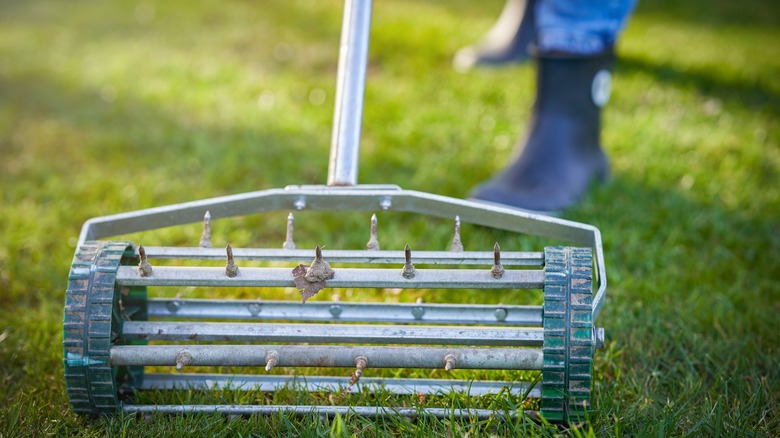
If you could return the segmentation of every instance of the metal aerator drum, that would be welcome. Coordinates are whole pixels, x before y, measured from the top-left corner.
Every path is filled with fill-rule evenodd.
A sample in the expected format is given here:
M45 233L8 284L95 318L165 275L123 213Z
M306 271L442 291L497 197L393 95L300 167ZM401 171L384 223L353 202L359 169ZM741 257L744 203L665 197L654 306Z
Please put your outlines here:
M590 404L593 350L603 344L603 331L593 327L605 299L606 281L600 233L595 227L505 207L412 191L391 185L358 185L356 176L371 6L370 1L352 0L346 3L329 179L327 186L295 186L215 198L91 219L82 228L69 277L64 316L64 360L68 397L74 411L86 414L124 412L221 412L229 414L270 413L280 411L329 414L353 412L368 416L386 415L491 416L488 409L422 409L393 406L226 405L134 404L132 395L144 390L219 389L231 388L276 391L291 385L310 391L339 391L366 387L401 394L438 394L455 391L478 395L507 391L541 399L541 414L550 421L570 421L581 417ZM211 248L211 220L276 211L333 211L406 212L456 220L456 233L449 251L416 251L411 247L379 250L376 216L372 217L372 234L366 249L296 249L293 240L293 213L289 215L287 240L281 248ZM325 288L414 289L543 290L542 306L521 305L324 301L316 294ZM570 242L575 247L546 247L538 252L502 251L498 244L483 251L463 251L459 233L460 222ZM541 384L465 379L371 377L371 369L422 368L452 370L541 370ZM165 287L220 288L220 292L232 288L298 288L304 302L255 299L156 298L155 289ZM141 246L131 242L98 240L107 237L204 221L204 231L198 247ZM266 374L276 367L294 369L352 368L351 377L304 374ZM210 374L194 372L202 367L239 368L253 370L239 374ZM202 260L224 260L224 267L204 267Z

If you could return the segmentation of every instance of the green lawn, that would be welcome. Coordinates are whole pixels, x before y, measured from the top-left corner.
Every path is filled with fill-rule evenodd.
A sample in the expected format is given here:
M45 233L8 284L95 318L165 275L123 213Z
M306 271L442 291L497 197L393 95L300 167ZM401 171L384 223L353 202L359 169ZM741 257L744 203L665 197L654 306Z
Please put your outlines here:
M603 233L609 282L608 301L597 324L606 328L607 346L595 355L593 411L580 428L563 430L526 419L471 421L296 417L225 418L213 415L83 418L69 412L62 372L62 311L69 267L80 225L91 217L221 195L296 184L325 183L341 14L340 1L164 1L4 1L0 1L0 408L0 437L31 435L141 436L180 435L227 436L309 434L460 436L531 434L613 435L776 436L780 433L780 250L780 9L772 0L642 2L621 40L611 102L605 110L604 143L613 164L613 178L564 217L598 226ZM364 123L360 183L398 183L401 187L460 198L505 163L530 111L534 77L531 65L461 74L451 70L451 55L489 28L503 1L386 0L375 4ZM366 243L368 218L359 214L299 225L301 247L358 248ZM214 241L243 246L279 246L285 236L282 213L269 220L253 217L219 221ZM445 249L452 225L399 214L382 244L399 250L405 241L425 249ZM466 249L489 249L496 238L504 249L540 249L545 241L465 226ZM193 246L201 233L196 225L130 237ZM521 401L504 396L472 401L455 394L429 403L515 409ZM307 400L315 395L281 393L275 401ZM349 402L368 405L385 397L360 394Z

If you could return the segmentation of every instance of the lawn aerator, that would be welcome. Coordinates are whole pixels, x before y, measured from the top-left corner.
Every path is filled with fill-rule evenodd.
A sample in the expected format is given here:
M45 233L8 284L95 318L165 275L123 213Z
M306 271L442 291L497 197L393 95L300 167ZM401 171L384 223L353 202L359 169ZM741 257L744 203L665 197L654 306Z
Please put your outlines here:
M221 405L132 404L125 396L141 390L211 389L232 388L274 391L291 384L310 391L340 391L366 387L402 394L438 394L449 391L466 391L473 396L504 391L541 398L541 413L550 421L570 421L582 416L589 405L594 350L603 344L603 330L593 328L605 299L606 279L600 233L595 227L500 206L406 190L394 185L357 185L357 171L371 10L370 0L346 0L341 40L336 101L328 180L326 186L294 186L221 197L90 219L82 228L69 276L64 315L64 362L68 396L74 412L88 414L124 412L221 412L229 414L273 413L280 410L300 413L382 415L491 416L489 409L416 408L385 406ZM371 238L365 250L298 249L293 240L293 213L288 218L287 238L282 248L211 248L211 225L216 219L275 211L312 211L408 212L456 220L454 241L449 251L380 250L376 216L371 220ZM543 306L409 302L404 304L311 300L322 288L475 289L543 289ZM460 238L460 222L566 241L583 247L545 247L543 252L502 251L498 244L483 251L464 251ZM541 385L503 381L368 377L372 368L541 370ZM299 289L304 302L150 297L155 287L231 288L264 287ZM129 242L97 240L107 237L202 221L205 227L198 247L141 246ZM346 367L354 369L351 377L264 374L277 367ZM257 373L211 374L185 372L197 367L256 367ZM300 263L295 268L242 266L246 261ZM182 266L204 260L225 260L225 267ZM149 366L176 368L172 373L144 372ZM176 259L177 265L154 265L158 259Z

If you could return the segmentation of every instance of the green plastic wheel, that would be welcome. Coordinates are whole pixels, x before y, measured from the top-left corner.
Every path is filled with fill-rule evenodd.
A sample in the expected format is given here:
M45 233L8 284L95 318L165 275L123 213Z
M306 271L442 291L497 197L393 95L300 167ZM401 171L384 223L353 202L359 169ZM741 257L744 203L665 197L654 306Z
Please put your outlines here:
M592 370L592 360L594 348L594 330L592 318L592 252L591 248L547 247L545 253L544 311L543 322L544 328L541 413L547 420L555 422L572 422L583 418L590 405Z
M122 326L126 319L143 320L147 319L146 287L119 287L115 281L118 266L137 264L138 259L131 244L127 242L107 242L89 241L77 249L70 271L65 303L63 330L64 370L69 401L74 412L89 414L111 413L117 410L120 404L119 397L133 387L139 385L143 374L143 367L110 367L109 354L112 345L122 344Z

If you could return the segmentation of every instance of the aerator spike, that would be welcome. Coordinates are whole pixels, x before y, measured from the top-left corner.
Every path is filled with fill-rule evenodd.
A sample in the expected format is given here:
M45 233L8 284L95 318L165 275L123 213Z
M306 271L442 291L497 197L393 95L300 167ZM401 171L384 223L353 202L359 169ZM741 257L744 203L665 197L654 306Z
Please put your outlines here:
M138 266L138 272L139 276L144 277L148 277L152 275L152 266L148 262L146 253L143 245L139 245L138 250L140 258L140 262Z
M380 248L379 243L377 237L377 218L374 213L371 218L370 238L366 246L368 250L379 250Z
M491 270L491 274L494 278L499 279L502 277L505 271L501 263L500 248L498 242L496 242L493 249L494 253L494 264Z
M402 277L409 279L413 278L415 275L415 268L411 261L411 250L409 244L407 243L404 250L405 262L402 272Z
M272 368L278 364L279 356L278 357L278 352L274 350L274 351L269 351L265 358L266 363L265 370L267 372L271 371Z
M311 283L322 282L334 278L335 272L330 266L328 262L324 261L322 255L321 248L318 244L315 249L315 258L308 270L304 278Z
M305 304L307 300L316 294L325 287L325 281L334 278L335 272L328 263L324 261L322 255L321 248L318 244L315 249L315 258L309 268L302 264L293 269L292 274L294 283L301 294L303 304Z
M226 247L227 261L225 271L226 276L232 278L236 277L239 273L239 267L235 264L233 254L232 248L229 243Z
M296 248L295 244L293 240L294 222L294 216L292 212L288 216L287 221L286 236L285 241L283 244L283 249L287 249L291 250Z
M444 358L445 366L445 371L451 371L454 367L456 363L457 359L455 355L451 353L447 354Z
M459 216L455 216L455 220L454 237L451 246L450 251L455 252L463 252L464 248L462 242L461 243L460 230L461 224Z
M186 366L190 364L192 360L190 353L186 350L181 350L176 357L176 371L180 371Z
M362 375L363 371L367 366L368 361L367 357L361 355L355 358L355 363L356 369L354 374L356 378L356 382Z
M211 217L209 211L207 210L204 216L203 223L203 230L202 235L200 239L199 246L202 248L211 248L212 246L211 240L210 221Z

